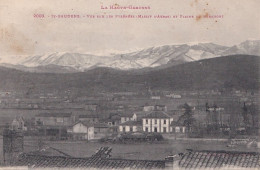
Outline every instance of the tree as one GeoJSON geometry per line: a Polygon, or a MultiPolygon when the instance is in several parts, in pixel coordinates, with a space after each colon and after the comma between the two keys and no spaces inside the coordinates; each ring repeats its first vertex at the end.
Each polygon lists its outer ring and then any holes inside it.
{"type": "Polygon", "coordinates": [[[242,109],[242,115],[244,124],[247,129],[249,125],[249,116],[248,109],[245,103],[245,101],[242,109]]]}
{"type": "Polygon", "coordinates": [[[186,102],[183,107],[185,109],[185,113],[184,111],[183,115],[180,116],[179,121],[183,122],[183,124],[187,129],[188,133],[190,132],[191,128],[193,125],[195,121],[194,117],[193,119],[192,110],[191,108],[186,102]]]}

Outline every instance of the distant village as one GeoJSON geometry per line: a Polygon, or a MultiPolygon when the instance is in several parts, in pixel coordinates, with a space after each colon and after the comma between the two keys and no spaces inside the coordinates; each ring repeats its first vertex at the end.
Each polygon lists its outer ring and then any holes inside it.
{"type": "Polygon", "coordinates": [[[248,152],[247,150],[254,151],[260,149],[260,143],[258,139],[259,130],[258,105],[257,101],[259,96],[257,92],[236,90],[226,93],[217,90],[205,91],[179,91],[175,92],[165,91],[152,91],[149,87],[145,93],[129,92],[101,93],[92,95],[80,94],[70,89],[61,94],[54,92],[42,92],[36,95],[30,93],[20,94],[13,92],[0,92],[0,109],[2,113],[0,121],[0,125],[2,140],[1,147],[3,151],[0,155],[0,166],[23,166],[33,168],[51,168],[55,167],[70,168],[133,169],[139,169],[196,168],[200,167],[207,168],[230,167],[249,167],[253,168],[260,167],[259,161],[260,157],[258,152],[248,152]],[[222,151],[214,150],[195,150],[199,146],[204,147],[208,148],[221,147],[222,151]],[[86,158],[85,154],[90,153],[92,147],[97,148],[96,152],[86,158]],[[75,156],[76,152],[84,152],[83,156],[75,156]],[[176,153],[179,147],[182,148],[180,153],[176,153]],[[81,151],[75,151],[78,146],[81,151]],[[113,145],[113,157],[111,153],[112,149],[113,145]],[[230,161],[226,162],[222,157],[230,161]],[[129,149],[134,151],[129,153],[129,149]],[[120,156],[123,152],[124,156],[120,156]]]}
{"type": "Polygon", "coordinates": [[[25,135],[32,136],[44,136],[51,140],[95,140],[105,138],[116,138],[119,134],[136,132],[145,133],[160,133],[164,138],[195,137],[213,137],[226,138],[238,135],[257,135],[259,126],[257,105],[254,100],[258,97],[253,92],[233,91],[232,95],[237,97],[239,105],[235,105],[231,107],[240,107],[233,110],[224,106],[218,106],[218,103],[208,102],[197,104],[196,98],[206,96],[221,96],[221,91],[187,92],[172,93],[168,92],[160,93],[152,92],[148,89],[149,95],[147,100],[144,96],[144,101],[149,101],[142,105],[126,105],[129,99],[133,100],[142,98],[137,93],[131,92],[121,92],[95,97],[81,97],[73,98],[70,90],[65,91],[63,99],[53,93],[41,94],[36,98],[26,98],[22,100],[13,97],[12,92],[1,92],[0,108],[4,109],[8,109],[12,108],[30,110],[41,110],[41,112],[36,114],[29,118],[26,118],[20,115],[16,115],[9,123],[9,128],[23,130],[25,135]],[[164,100],[171,101],[176,105],[169,109],[167,105],[161,104],[164,100]],[[108,102],[106,107],[95,100],[104,100],[104,97],[108,102]],[[195,102],[183,102],[188,98],[193,98],[195,102]],[[117,104],[111,106],[109,102],[117,104]],[[231,112],[237,112],[232,114],[231,112]]]}

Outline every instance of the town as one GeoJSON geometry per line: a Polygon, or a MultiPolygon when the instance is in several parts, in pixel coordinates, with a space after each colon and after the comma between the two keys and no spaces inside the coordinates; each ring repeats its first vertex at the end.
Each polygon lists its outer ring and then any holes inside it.
{"type": "MultiPolygon", "coordinates": [[[[169,147],[169,145],[177,145],[181,141],[187,142],[187,146],[191,147],[194,143],[203,148],[207,145],[209,148],[212,143],[221,143],[220,148],[228,149],[249,150],[253,151],[259,147],[257,135],[259,127],[257,105],[258,91],[245,91],[235,90],[228,93],[219,91],[153,91],[148,88],[146,92],[130,92],[102,93],[94,96],[80,95],[75,95],[76,92],[71,89],[65,90],[63,94],[52,92],[46,93],[42,92],[38,95],[16,94],[10,91],[1,92],[1,101],[0,105],[2,114],[1,123],[1,131],[4,136],[5,131],[18,132],[23,136],[23,150],[41,149],[47,146],[68,154],[72,154],[71,146],[80,144],[86,147],[96,148],[104,146],[112,147],[114,152],[118,152],[117,147],[137,146],[136,149],[144,145],[169,147]],[[18,97],[24,95],[27,97],[18,97]]],[[[172,154],[171,150],[168,152],[156,155],[143,156],[140,152],[131,155],[134,159],[138,154],[142,159],[153,160],[163,159],[172,154]]],[[[3,153],[2,165],[13,159],[5,153],[3,153]]],[[[117,155],[118,157],[124,159],[129,157],[127,150],[125,156],[117,155]]],[[[87,150],[84,155],[93,153],[87,150]]],[[[144,153],[149,148],[144,148],[144,153]]]]}

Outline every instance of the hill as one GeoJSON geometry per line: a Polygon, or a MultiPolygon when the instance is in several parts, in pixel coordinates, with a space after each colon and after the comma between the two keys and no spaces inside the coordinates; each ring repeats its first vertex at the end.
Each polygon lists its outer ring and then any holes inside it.
{"type": "Polygon", "coordinates": [[[51,91],[55,90],[59,91],[63,91],[67,89],[77,89],[81,91],[92,93],[104,91],[114,92],[123,91],[144,91],[148,88],[162,90],[171,90],[180,89],[184,90],[207,89],[230,89],[234,88],[239,89],[259,89],[259,69],[260,57],[247,55],[235,55],[233,56],[228,56],[202,60],[168,67],[153,70],[125,71],[108,68],[96,68],[86,72],[61,74],[57,73],[33,73],[25,72],[9,68],[0,67],[0,90],[5,90],[26,91],[30,89],[33,91],[41,91],[39,90],[51,91]]]}

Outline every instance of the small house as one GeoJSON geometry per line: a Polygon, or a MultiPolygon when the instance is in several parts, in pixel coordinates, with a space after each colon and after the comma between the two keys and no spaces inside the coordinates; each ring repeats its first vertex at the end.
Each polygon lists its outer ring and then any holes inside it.
{"type": "Polygon", "coordinates": [[[71,126],[73,123],[74,122],[74,118],[72,117],[72,113],[41,113],[35,116],[36,125],[54,126],[71,126]]]}
{"type": "Polygon", "coordinates": [[[186,127],[182,124],[179,122],[174,121],[170,123],[172,124],[170,125],[172,129],[172,132],[175,133],[185,133],[186,131],[186,127]]]}
{"type": "Polygon", "coordinates": [[[133,117],[134,113],[128,113],[121,116],[121,123],[127,122],[128,121],[133,120],[133,117]]]}
{"type": "Polygon", "coordinates": [[[140,121],[126,121],[128,122],[121,123],[119,126],[119,132],[123,133],[126,132],[133,132],[142,131],[142,122],[140,121]]]}
{"type": "Polygon", "coordinates": [[[114,113],[110,114],[109,118],[106,120],[107,124],[111,126],[118,126],[121,122],[121,115],[116,113],[112,114],[114,113]]]}
{"type": "Polygon", "coordinates": [[[68,129],[68,134],[70,134],[70,136],[71,136],[73,140],[90,140],[94,139],[94,124],[87,121],[77,121],[79,122],[75,123],[72,127],[68,129]]]}
{"type": "Polygon", "coordinates": [[[14,130],[19,130],[17,129],[22,130],[26,130],[26,127],[24,126],[25,122],[23,118],[24,117],[18,116],[12,121],[11,125],[11,129],[14,130]]]}
{"type": "Polygon", "coordinates": [[[108,124],[104,123],[96,123],[95,122],[94,127],[95,134],[100,133],[107,133],[108,132],[110,127],[109,126],[108,124]]]}

